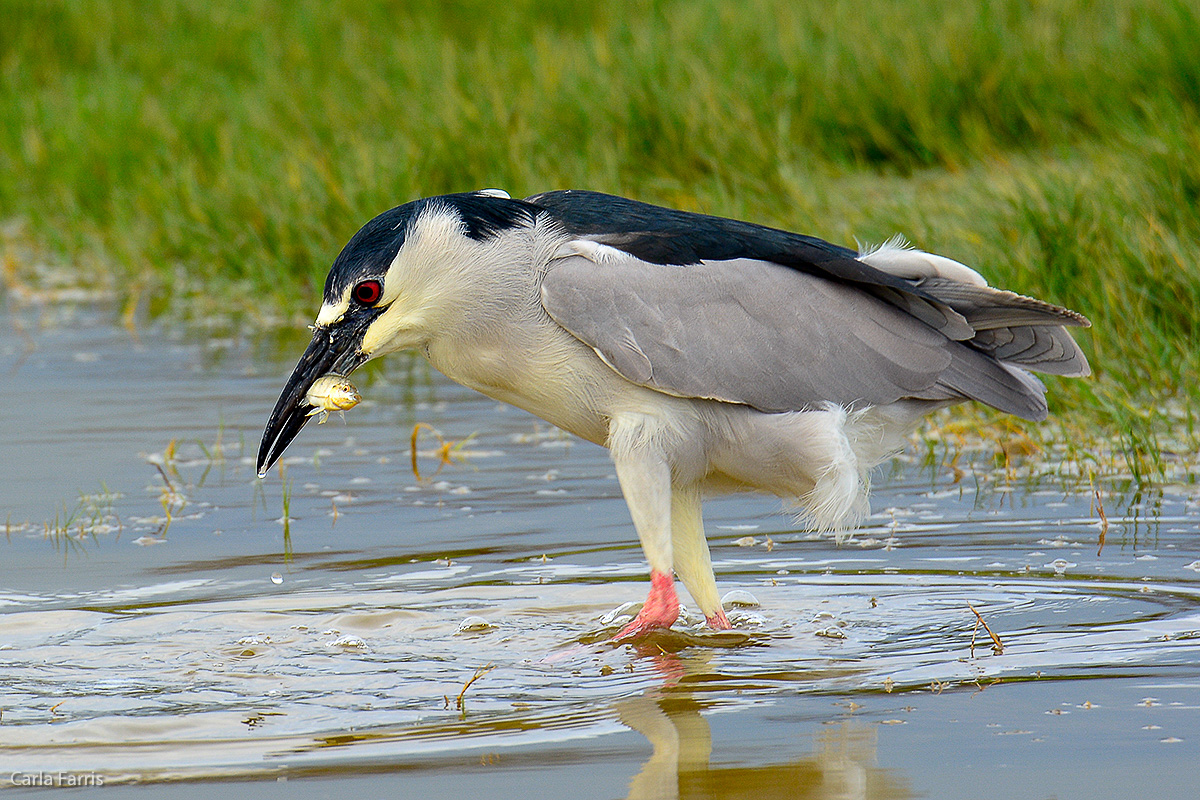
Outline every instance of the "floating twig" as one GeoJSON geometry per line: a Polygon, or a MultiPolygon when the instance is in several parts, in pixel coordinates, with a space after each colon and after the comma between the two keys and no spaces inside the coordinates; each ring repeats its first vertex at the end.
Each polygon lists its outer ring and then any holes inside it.
{"type": "Polygon", "coordinates": [[[974,649],[975,635],[978,629],[981,624],[990,637],[993,643],[993,652],[997,655],[1003,654],[1003,644],[997,635],[993,632],[980,614],[972,605],[968,603],[968,608],[975,614],[977,621],[972,637],[971,648],[971,657],[974,658],[974,649]]]}
{"type": "Polygon", "coordinates": [[[476,670],[473,676],[466,681],[456,699],[456,708],[465,715],[464,701],[466,692],[473,683],[494,669],[494,665],[490,664],[476,670]]]}
{"type": "Polygon", "coordinates": [[[1105,544],[1107,532],[1109,525],[1100,491],[1093,483],[1093,496],[1094,508],[1100,518],[1097,557],[1101,554],[1105,544]]]}

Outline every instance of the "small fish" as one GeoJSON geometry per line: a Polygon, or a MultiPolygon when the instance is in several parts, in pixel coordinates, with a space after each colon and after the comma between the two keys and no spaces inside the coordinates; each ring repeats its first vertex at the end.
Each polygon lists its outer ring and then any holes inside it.
{"type": "Polygon", "coordinates": [[[323,424],[327,419],[330,412],[335,411],[341,413],[352,408],[361,402],[361,396],[355,386],[344,376],[330,373],[317,379],[307,392],[305,401],[313,407],[308,416],[320,415],[317,424],[323,424]]]}

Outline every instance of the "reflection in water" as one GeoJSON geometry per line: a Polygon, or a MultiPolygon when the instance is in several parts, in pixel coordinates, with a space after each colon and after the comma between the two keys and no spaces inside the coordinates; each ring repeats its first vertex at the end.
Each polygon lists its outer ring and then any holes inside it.
{"type": "Polygon", "coordinates": [[[709,650],[681,655],[663,652],[644,654],[665,677],[664,684],[639,696],[614,703],[619,721],[648,738],[654,753],[630,783],[629,800],[671,800],[693,798],[808,798],[824,800],[858,800],[913,797],[904,779],[876,766],[876,728],[846,720],[829,725],[819,738],[817,750],[810,756],[789,763],[760,766],[721,767],[710,764],[713,746],[710,725],[701,713],[707,706],[689,686],[688,677],[704,674],[713,654],[709,650]]]}
{"type": "Polygon", "coordinates": [[[139,351],[122,331],[73,324],[53,331],[34,324],[36,350],[0,324],[0,368],[18,366],[20,379],[0,383],[0,399],[22,414],[0,440],[4,568],[0,580],[0,785],[14,772],[96,771],[110,782],[188,780],[292,778],[291,791],[319,797],[330,778],[373,774],[434,787],[415,796],[900,797],[958,779],[961,765],[945,757],[946,744],[991,757],[993,796],[1194,796],[1197,731],[1195,664],[1200,663],[1200,502],[1191,473],[1151,493],[1113,478],[1078,492],[1067,462],[994,463],[990,449],[900,462],[877,489],[876,517],[841,543],[780,529],[774,506],[742,495],[725,498],[710,512],[714,556],[725,588],[752,591],[763,605],[739,632],[677,630],[634,653],[611,646],[595,621],[623,600],[642,596],[640,558],[606,451],[571,443],[524,416],[395,359],[373,375],[350,423],[310,426],[284,480],[257,481],[243,442],[261,431],[263,396],[278,389],[273,342],[189,345],[173,335],[139,351]],[[481,432],[469,466],[446,467],[436,481],[416,481],[409,461],[410,431],[419,420],[457,440],[481,432]],[[970,651],[977,607],[1005,644],[1003,655],[970,651]],[[829,710],[833,695],[866,708],[851,724],[829,710]],[[922,727],[874,727],[899,706],[922,727]],[[497,667],[470,687],[463,711],[453,701],[476,668],[497,667]],[[1102,498],[1110,525],[1098,540],[1096,503],[1102,498]],[[462,621],[479,615],[493,627],[464,633],[462,621]],[[546,781],[548,791],[520,793],[529,781],[546,781]],[[290,518],[295,551],[288,548],[282,515],[290,518]],[[882,760],[904,771],[877,768],[876,733],[882,760]],[[1071,748],[1071,770],[1055,756],[1071,748]],[[513,791],[488,790],[508,778],[513,791]]]}

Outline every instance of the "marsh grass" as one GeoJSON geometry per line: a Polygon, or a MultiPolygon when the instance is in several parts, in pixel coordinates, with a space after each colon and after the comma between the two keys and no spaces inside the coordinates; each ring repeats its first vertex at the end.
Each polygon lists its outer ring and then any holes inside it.
{"type": "Polygon", "coordinates": [[[42,535],[65,559],[72,554],[84,554],[89,543],[95,543],[101,534],[120,533],[124,526],[115,509],[115,502],[122,496],[111,492],[103,484],[99,492],[91,494],[81,494],[73,508],[68,509],[65,504],[52,520],[42,524],[42,535]]]}
{"type": "MultiPolygon", "coordinates": [[[[326,268],[348,237],[371,215],[419,196],[498,185],[518,196],[553,188],[588,188],[805,231],[840,243],[879,242],[900,231],[916,245],[978,266],[993,283],[1079,309],[1095,324],[1080,337],[1097,373],[1093,381],[1050,380],[1053,409],[1063,423],[1038,430],[1116,454],[1119,469],[1141,476],[1164,475],[1164,462],[1197,448],[1195,420],[1200,349],[1200,12],[1187,0],[991,0],[984,2],[866,0],[826,2],[649,2],[589,5],[558,0],[351,2],[143,2],[0,0],[0,214],[6,224],[4,272],[9,289],[35,281],[35,264],[47,258],[69,264],[83,284],[110,287],[129,317],[133,308],[199,319],[242,313],[265,325],[295,324],[311,316],[326,268]]],[[[975,414],[979,426],[996,425],[994,415],[975,414]]]]}

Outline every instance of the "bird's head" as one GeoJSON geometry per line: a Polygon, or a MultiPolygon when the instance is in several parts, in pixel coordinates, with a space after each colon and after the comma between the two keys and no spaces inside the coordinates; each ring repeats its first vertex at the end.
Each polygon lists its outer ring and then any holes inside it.
{"type": "Polygon", "coordinates": [[[436,324],[441,309],[455,300],[453,280],[446,280],[463,266],[463,246],[494,239],[498,233],[530,221],[534,208],[494,190],[445,196],[415,201],[387,211],[364,225],[340,252],[326,279],[322,304],[312,329],[313,337],[283,389],[266,426],[256,462],[260,476],[271,467],[309,419],[308,391],[317,379],[329,373],[347,375],[370,359],[395,351],[422,347],[436,324]]]}

